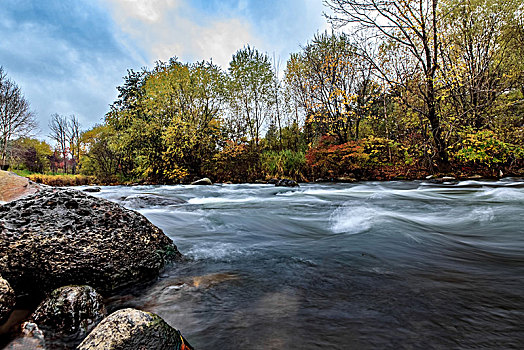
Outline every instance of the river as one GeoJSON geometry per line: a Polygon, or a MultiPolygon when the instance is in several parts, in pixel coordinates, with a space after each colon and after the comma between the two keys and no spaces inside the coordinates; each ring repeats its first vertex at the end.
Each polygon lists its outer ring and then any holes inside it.
{"type": "Polygon", "coordinates": [[[129,306],[155,312],[180,331],[196,349],[424,349],[482,348],[491,349],[524,348],[524,181],[506,179],[499,181],[466,181],[444,184],[417,181],[401,182],[364,182],[352,184],[303,184],[298,188],[281,188],[270,185],[249,185],[104,187],[96,195],[137,210],[171,237],[189,261],[168,268],[157,282],[141,288],[123,292],[107,301],[111,310],[129,306]]]}

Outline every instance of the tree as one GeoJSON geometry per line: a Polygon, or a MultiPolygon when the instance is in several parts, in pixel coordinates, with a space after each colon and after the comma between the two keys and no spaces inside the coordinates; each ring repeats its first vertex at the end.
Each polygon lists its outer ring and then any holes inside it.
{"type": "Polygon", "coordinates": [[[340,27],[350,25],[355,35],[360,35],[363,40],[359,47],[358,54],[372,64],[377,73],[388,82],[392,88],[400,87],[408,93],[417,93],[423,103],[410,103],[408,99],[403,100],[407,104],[429,122],[433,138],[440,160],[444,163],[448,163],[447,145],[442,133],[441,119],[438,112],[440,107],[437,92],[436,78],[439,68],[438,59],[442,44],[441,39],[441,20],[438,9],[438,0],[416,0],[394,1],[358,0],[325,0],[324,2],[335,14],[326,16],[335,25],[340,27]],[[377,54],[379,46],[381,55],[377,54]],[[391,53],[396,57],[388,57],[391,53]]]}
{"type": "Polygon", "coordinates": [[[229,67],[230,89],[230,110],[232,117],[238,121],[237,126],[241,129],[247,130],[251,142],[258,148],[262,130],[271,115],[273,104],[275,103],[274,90],[274,85],[275,77],[269,57],[265,54],[261,53],[256,49],[247,46],[234,54],[229,67]]]}
{"type": "Polygon", "coordinates": [[[443,12],[448,13],[444,28],[444,44],[441,52],[442,58],[441,73],[449,99],[454,119],[460,121],[460,126],[473,128],[477,131],[487,127],[490,123],[489,113],[495,102],[501,95],[519,87],[519,81],[522,75],[524,57],[519,51],[521,44],[519,40],[518,30],[519,24],[517,18],[520,1],[512,0],[470,0],[459,2],[447,0],[443,2],[443,12]]]}
{"type": "Polygon", "coordinates": [[[35,129],[37,124],[34,115],[30,110],[29,104],[23,95],[20,88],[16,83],[9,79],[0,65],[0,164],[6,164],[7,153],[10,141],[15,137],[22,137],[26,136],[35,129]]]}
{"type": "Polygon", "coordinates": [[[354,44],[350,42],[349,36],[344,34],[330,34],[325,33],[315,35],[311,43],[305,46],[299,54],[293,54],[287,65],[286,76],[287,84],[291,86],[293,91],[297,96],[296,100],[302,104],[308,118],[306,122],[311,125],[318,138],[327,134],[336,136],[338,144],[360,138],[360,125],[363,120],[369,117],[372,105],[376,102],[378,96],[377,92],[378,86],[372,79],[372,67],[357,56],[355,52],[354,44]]]}
{"type": "Polygon", "coordinates": [[[44,141],[42,141],[32,138],[24,137],[13,141],[10,164],[13,168],[26,169],[32,172],[43,173],[49,170],[50,166],[49,158],[51,157],[52,153],[51,146],[44,141]]]}
{"type": "Polygon", "coordinates": [[[67,117],[56,113],[51,115],[51,119],[49,123],[49,127],[50,131],[49,137],[56,142],[59,152],[62,156],[63,164],[63,169],[64,173],[67,173],[67,164],[69,152],[68,144],[69,138],[68,139],[69,131],[69,127],[67,117]]]}
{"type": "Polygon", "coordinates": [[[81,151],[83,155],[81,161],[81,172],[88,175],[94,175],[97,179],[103,183],[111,183],[117,174],[121,156],[115,149],[114,140],[115,131],[108,125],[98,125],[86,131],[81,134],[81,151]]]}
{"type": "Polygon", "coordinates": [[[80,163],[81,145],[81,136],[80,125],[79,121],[77,117],[72,114],[69,118],[67,125],[67,137],[70,151],[72,159],[72,174],[76,173],[76,166],[80,163]]]}

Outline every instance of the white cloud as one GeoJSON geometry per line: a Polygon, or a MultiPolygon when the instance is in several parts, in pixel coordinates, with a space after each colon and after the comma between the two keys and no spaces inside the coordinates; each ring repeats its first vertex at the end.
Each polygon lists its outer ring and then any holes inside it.
{"type": "Polygon", "coordinates": [[[223,67],[227,67],[232,55],[246,44],[250,44],[259,47],[265,46],[263,41],[253,35],[251,25],[247,20],[240,18],[207,17],[193,9],[185,2],[173,0],[142,1],[134,0],[109,0],[114,18],[121,30],[128,34],[131,40],[149,54],[150,64],[158,60],[166,61],[175,55],[184,61],[212,60],[223,67]]]}

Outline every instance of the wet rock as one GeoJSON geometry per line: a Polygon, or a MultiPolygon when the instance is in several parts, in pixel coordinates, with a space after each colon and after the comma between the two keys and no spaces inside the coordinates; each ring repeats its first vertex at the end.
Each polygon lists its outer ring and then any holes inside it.
{"type": "Polygon", "coordinates": [[[344,176],[336,178],[336,182],[346,183],[350,183],[357,182],[357,179],[353,177],[349,176],[344,176]]]}
{"type": "Polygon", "coordinates": [[[101,190],[101,188],[99,187],[88,187],[83,190],[84,192],[88,192],[93,193],[102,191],[101,190]]]}
{"type": "Polygon", "coordinates": [[[296,181],[289,179],[280,179],[275,185],[275,186],[282,187],[299,187],[299,185],[296,181]]]}
{"type": "Polygon", "coordinates": [[[71,189],[47,188],[33,195],[0,206],[0,269],[4,278],[8,280],[16,293],[29,294],[48,292],[65,285],[74,284],[88,284],[103,294],[118,288],[155,278],[168,261],[182,257],[175,245],[161,230],[152,224],[142,215],[111,202],[71,189]]]}
{"type": "Polygon", "coordinates": [[[4,279],[0,275],[0,321],[4,320],[8,316],[12,310],[14,306],[16,300],[15,298],[15,294],[9,283],[4,279]]]}
{"type": "Polygon", "coordinates": [[[442,176],[444,177],[432,178],[429,181],[433,183],[441,184],[449,182],[456,182],[456,178],[452,176],[442,176]]]}
{"type": "Polygon", "coordinates": [[[270,184],[277,184],[279,181],[280,180],[276,178],[272,178],[268,180],[267,183],[270,184]]]}
{"type": "Polygon", "coordinates": [[[213,184],[211,180],[208,178],[204,178],[200,179],[191,183],[191,185],[211,185],[213,184]]]}
{"type": "Polygon", "coordinates": [[[149,195],[145,194],[138,195],[133,195],[126,197],[122,200],[122,204],[127,207],[137,209],[147,208],[154,207],[161,207],[175,205],[179,205],[185,203],[185,201],[181,199],[175,198],[167,198],[153,194],[149,195]]]}
{"type": "Polygon", "coordinates": [[[24,177],[22,177],[10,172],[0,170],[0,202],[8,202],[37,192],[41,187],[28,179],[24,177]]]}
{"type": "Polygon", "coordinates": [[[33,350],[42,349],[46,349],[46,344],[43,332],[39,329],[38,325],[32,322],[26,322],[21,325],[21,332],[20,336],[15,339],[4,348],[4,350],[26,350],[30,349],[33,350]]]}
{"type": "Polygon", "coordinates": [[[78,339],[82,339],[106,316],[107,312],[101,296],[91,286],[67,286],[59,288],[53,291],[50,296],[41,303],[32,315],[31,319],[47,332],[51,333],[55,336],[71,336],[78,339]]]}
{"type": "Polygon", "coordinates": [[[97,349],[114,350],[150,349],[167,350],[178,349],[185,350],[192,348],[177,330],[168,325],[164,320],[157,315],[150,313],[134,309],[124,309],[115,312],[104,319],[84,340],[77,348],[79,350],[93,350],[97,349]]]}

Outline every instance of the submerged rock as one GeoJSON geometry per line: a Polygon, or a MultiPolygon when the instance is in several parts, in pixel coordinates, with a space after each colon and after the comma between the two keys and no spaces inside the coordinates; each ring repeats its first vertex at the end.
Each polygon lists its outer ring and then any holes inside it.
{"type": "Polygon", "coordinates": [[[206,177],[198,180],[191,183],[191,185],[211,185],[213,184],[211,180],[210,179],[206,177]]]}
{"type": "Polygon", "coordinates": [[[275,185],[275,186],[284,187],[299,187],[299,185],[296,181],[289,179],[280,179],[275,185]]]}
{"type": "Polygon", "coordinates": [[[15,294],[9,283],[4,279],[0,275],[0,322],[4,319],[9,315],[13,308],[15,303],[15,294]]]}
{"type": "Polygon", "coordinates": [[[156,277],[167,262],[181,256],[173,242],[159,229],[140,214],[103,199],[93,197],[82,192],[70,189],[47,188],[33,195],[0,206],[0,270],[16,292],[28,294],[43,293],[68,284],[87,284],[104,293],[129,285],[156,277]]]}
{"type": "Polygon", "coordinates": [[[174,349],[187,350],[192,348],[177,330],[168,325],[162,318],[155,314],[130,308],[117,311],[105,318],[84,340],[77,348],[79,350],[96,350],[100,349],[109,350],[126,350],[143,349],[172,350],[174,349]]]}
{"type": "Polygon", "coordinates": [[[25,350],[32,349],[30,350],[46,349],[46,344],[44,336],[38,325],[32,322],[26,322],[21,325],[21,332],[20,336],[9,343],[3,350],[25,350]]]}
{"type": "Polygon", "coordinates": [[[53,291],[50,296],[41,303],[32,315],[31,319],[47,332],[51,333],[55,336],[65,335],[77,338],[82,339],[106,316],[107,312],[100,295],[91,286],[67,286],[59,288],[53,291]]]}
{"type": "Polygon", "coordinates": [[[138,195],[133,195],[126,197],[122,200],[122,204],[128,207],[136,209],[148,208],[158,206],[162,207],[166,206],[177,205],[185,203],[185,201],[181,199],[175,198],[168,198],[153,194],[148,195],[146,194],[142,194],[138,195]]]}
{"type": "Polygon", "coordinates": [[[88,192],[93,193],[102,191],[101,190],[101,188],[99,187],[88,187],[83,190],[84,192],[88,192]]]}

